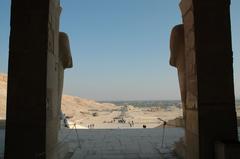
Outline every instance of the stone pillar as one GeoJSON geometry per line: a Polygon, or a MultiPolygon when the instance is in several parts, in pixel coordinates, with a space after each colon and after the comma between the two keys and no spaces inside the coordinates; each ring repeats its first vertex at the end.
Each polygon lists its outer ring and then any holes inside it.
{"type": "Polygon", "coordinates": [[[8,87],[6,128],[5,149],[5,159],[14,159],[18,158],[31,159],[37,159],[54,158],[53,150],[56,145],[57,139],[57,133],[58,127],[55,125],[58,119],[58,115],[56,111],[56,102],[58,98],[58,76],[57,72],[58,60],[58,38],[59,16],[59,0],[41,0],[37,1],[31,0],[12,0],[11,13],[11,27],[9,53],[8,87]]]}
{"type": "Polygon", "coordinates": [[[58,134],[60,122],[60,111],[61,103],[59,97],[59,93],[62,89],[59,85],[59,65],[60,61],[59,56],[59,31],[60,15],[61,11],[60,2],[59,0],[50,0],[49,10],[48,33],[48,43],[47,66],[47,87],[46,85],[47,91],[47,107],[46,114],[47,112],[46,121],[46,152],[47,150],[46,157],[48,159],[58,159],[57,155],[57,151],[59,147],[59,145],[57,145],[58,141],[58,134]]]}
{"type": "Polygon", "coordinates": [[[224,140],[237,141],[237,127],[235,107],[232,58],[231,36],[230,17],[230,0],[213,0],[209,1],[201,0],[182,0],[180,7],[182,12],[185,36],[185,50],[187,85],[186,116],[186,143],[187,147],[186,154],[187,159],[214,159],[214,146],[216,142],[224,140]]]}

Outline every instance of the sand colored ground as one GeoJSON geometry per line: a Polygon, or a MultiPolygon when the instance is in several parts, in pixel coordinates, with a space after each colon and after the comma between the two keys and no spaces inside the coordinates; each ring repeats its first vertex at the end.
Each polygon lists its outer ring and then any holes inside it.
{"type": "Polygon", "coordinates": [[[88,128],[89,126],[94,124],[94,128],[142,128],[144,124],[149,128],[155,127],[161,124],[163,122],[159,118],[166,120],[170,120],[182,115],[182,110],[176,107],[172,107],[168,109],[166,109],[159,107],[142,108],[136,107],[130,106],[132,105],[119,106],[109,103],[98,103],[92,100],[80,99],[82,98],[71,96],[63,96],[62,105],[62,111],[69,117],[69,121],[74,122],[78,125],[81,125],[88,128]],[[120,121],[125,120],[125,123],[120,121]],[[131,127],[130,125],[131,122],[131,127]]]}
{"type": "MultiPolygon", "coordinates": [[[[71,124],[76,123],[78,128],[89,128],[90,124],[92,129],[94,123],[94,128],[142,128],[144,124],[149,128],[157,127],[162,124],[160,118],[167,121],[182,116],[182,110],[178,107],[170,107],[167,109],[160,107],[144,107],[142,108],[138,107],[134,107],[130,105],[119,106],[109,103],[99,103],[93,100],[83,99],[79,97],[71,96],[67,95],[63,95],[62,102],[62,109],[63,113],[67,116],[71,126],[71,124]],[[125,123],[122,122],[124,119],[125,123]]],[[[3,74],[0,74],[0,119],[5,119],[6,110],[7,76],[3,74]]],[[[240,115],[240,108],[239,105],[236,109],[239,117],[240,115]]]]}

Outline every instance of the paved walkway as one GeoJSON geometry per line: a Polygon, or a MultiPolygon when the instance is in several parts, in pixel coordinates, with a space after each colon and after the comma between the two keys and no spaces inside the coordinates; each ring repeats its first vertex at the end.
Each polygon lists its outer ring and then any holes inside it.
{"type": "Polygon", "coordinates": [[[5,129],[0,128],[0,159],[4,158],[3,157],[4,149],[4,145],[5,133],[5,129]]]}
{"type": "Polygon", "coordinates": [[[78,134],[78,137],[77,136],[75,130],[66,130],[61,133],[61,139],[70,141],[70,148],[73,153],[72,159],[165,159],[163,158],[172,159],[176,159],[176,157],[172,151],[172,144],[185,134],[182,128],[167,128],[165,132],[165,138],[162,145],[162,140],[163,128],[157,128],[155,129],[103,129],[81,130],[77,130],[78,134]],[[76,139],[78,138],[79,136],[79,140],[76,139]]]}
{"type": "MultiPolygon", "coordinates": [[[[176,159],[176,157],[172,151],[172,146],[174,142],[180,140],[178,139],[184,135],[184,130],[180,128],[167,128],[165,132],[165,139],[162,146],[162,140],[163,128],[156,128],[154,129],[78,129],[77,132],[73,129],[65,129],[61,130],[59,138],[59,142],[55,150],[59,152],[64,153],[63,151],[69,152],[68,157],[63,159],[176,159]]],[[[0,129],[0,159],[2,158],[4,149],[4,136],[5,132],[4,129],[0,129]]],[[[239,138],[240,136],[240,127],[239,129],[239,138]]]]}

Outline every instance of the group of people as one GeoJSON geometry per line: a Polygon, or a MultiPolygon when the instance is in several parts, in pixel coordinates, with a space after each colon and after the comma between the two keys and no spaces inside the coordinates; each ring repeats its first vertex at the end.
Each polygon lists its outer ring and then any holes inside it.
{"type": "Polygon", "coordinates": [[[70,128],[66,115],[62,112],[61,112],[60,116],[60,120],[62,120],[63,124],[64,127],[69,128],[70,128]]]}
{"type": "Polygon", "coordinates": [[[90,124],[89,126],[88,124],[88,129],[90,129],[94,128],[94,124],[90,124]]]}
{"type": "Polygon", "coordinates": [[[128,122],[130,126],[130,127],[134,127],[134,122],[132,121],[133,122],[128,122]]]}
{"type": "Polygon", "coordinates": [[[118,122],[119,123],[126,123],[126,120],[122,118],[123,119],[119,119],[118,122]]]}

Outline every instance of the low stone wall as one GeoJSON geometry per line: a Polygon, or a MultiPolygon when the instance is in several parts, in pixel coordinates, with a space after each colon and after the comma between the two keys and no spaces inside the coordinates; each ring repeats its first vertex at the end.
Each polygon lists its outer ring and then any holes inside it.
{"type": "Polygon", "coordinates": [[[182,117],[178,117],[172,120],[167,121],[167,125],[169,126],[176,127],[184,127],[184,121],[182,117]]]}
{"type": "MultiPolygon", "coordinates": [[[[167,122],[168,126],[177,127],[184,127],[184,122],[182,118],[183,117],[179,117],[177,118],[176,118],[172,120],[170,120],[167,122]]],[[[240,126],[240,116],[238,116],[237,119],[237,124],[239,128],[240,126]]]]}

